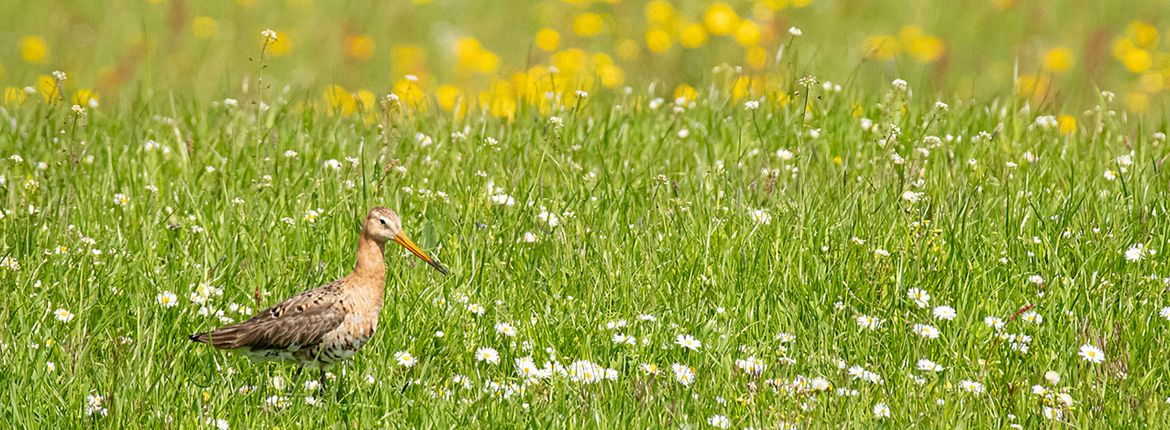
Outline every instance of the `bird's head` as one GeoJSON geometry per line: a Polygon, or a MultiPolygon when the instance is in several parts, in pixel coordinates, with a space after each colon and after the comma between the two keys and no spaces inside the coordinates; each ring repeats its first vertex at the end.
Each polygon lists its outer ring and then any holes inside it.
{"type": "Polygon", "coordinates": [[[380,244],[384,244],[388,242],[393,242],[405,248],[410,252],[443,274],[447,274],[448,270],[437,261],[426,254],[415,245],[402,230],[401,221],[396,213],[386,207],[374,207],[368,214],[363,225],[363,233],[371,239],[380,244]]]}

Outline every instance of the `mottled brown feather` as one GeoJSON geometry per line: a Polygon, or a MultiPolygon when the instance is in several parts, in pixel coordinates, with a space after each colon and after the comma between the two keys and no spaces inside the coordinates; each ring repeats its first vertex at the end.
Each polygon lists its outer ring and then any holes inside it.
{"type": "Polygon", "coordinates": [[[324,335],[340,326],[346,314],[340,303],[343,297],[340,286],[341,282],[335,282],[300,294],[261,312],[249,320],[215,330],[196,340],[209,341],[216,349],[234,349],[247,347],[253,350],[272,349],[299,349],[310,348],[319,343],[324,335]]]}

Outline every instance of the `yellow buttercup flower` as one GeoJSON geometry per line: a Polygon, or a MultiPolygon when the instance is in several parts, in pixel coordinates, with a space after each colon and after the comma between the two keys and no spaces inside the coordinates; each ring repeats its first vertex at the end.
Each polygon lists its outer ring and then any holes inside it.
{"type": "Polygon", "coordinates": [[[648,50],[656,54],[661,54],[670,50],[673,44],[669,33],[660,28],[652,28],[645,33],[645,41],[648,50]]]}
{"type": "Polygon", "coordinates": [[[773,11],[777,11],[785,9],[789,6],[789,0],[763,0],[758,3],[763,6],[773,11]]]}
{"type": "Polygon", "coordinates": [[[646,4],[644,12],[647,20],[651,24],[667,25],[675,19],[675,9],[669,2],[662,0],[654,0],[646,4]]]}
{"type": "Polygon", "coordinates": [[[691,86],[687,84],[680,84],[674,89],[673,95],[675,99],[682,99],[686,101],[692,101],[696,100],[697,96],[697,91],[691,86]]]}
{"type": "Polygon", "coordinates": [[[411,44],[401,44],[391,47],[391,53],[392,69],[394,72],[394,76],[401,76],[409,74],[417,74],[422,73],[425,69],[425,58],[423,49],[417,45],[411,44]]]}
{"type": "Polygon", "coordinates": [[[747,49],[745,53],[745,61],[750,68],[754,70],[761,70],[765,68],[768,57],[768,52],[763,48],[758,46],[754,46],[747,49]]]}
{"type": "Polygon", "coordinates": [[[748,97],[756,98],[764,93],[765,88],[764,81],[760,78],[756,78],[744,76],[739,76],[733,83],[730,91],[733,101],[739,101],[748,97]]]}
{"type": "Polygon", "coordinates": [[[215,19],[205,16],[198,16],[193,19],[191,27],[193,35],[197,38],[202,39],[207,39],[212,37],[218,32],[218,25],[215,19]]]}
{"type": "Polygon", "coordinates": [[[270,55],[274,57],[281,57],[287,55],[291,50],[293,46],[288,34],[284,32],[277,31],[275,40],[268,41],[267,52],[270,55]]]}
{"type": "Polygon", "coordinates": [[[1134,73],[1142,73],[1149,69],[1153,64],[1153,58],[1149,51],[1142,49],[1133,49],[1126,53],[1121,60],[1127,70],[1134,73]]]}
{"type": "Polygon", "coordinates": [[[498,118],[506,118],[510,120],[514,119],[515,114],[517,110],[517,102],[515,90],[511,83],[503,80],[499,80],[492,84],[489,90],[481,94],[481,106],[491,115],[498,118]]]}
{"type": "Polygon", "coordinates": [[[1067,71],[1072,67],[1073,61],[1073,53],[1071,49],[1064,47],[1056,47],[1046,52],[1044,58],[1044,69],[1051,72],[1059,73],[1067,71]]]}
{"type": "Polygon", "coordinates": [[[863,50],[865,56],[882,60],[892,60],[900,53],[901,49],[898,39],[892,36],[886,35],[876,35],[865,38],[863,50]]]}
{"type": "Polygon", "coordinates": [[[440,109],[452,113],[462,97],[461,92],[457,87],[447,84],[439,86],[435,91],[436,102],[440,109]]]}
{"type": "Polygon", "coordinates": [[[1127,33],[1138,48],[1145,49],[1152,49],[1156,47],[1159,37],[1158,31],[1156,27],[1146,22],[1140,21],[1133,21],[1127,27],[1127,33]]]}
{"type": "Polygon", "coordinates": [[[603,17],[599,14],[590,12],[586,12],[578,15],[574,18],[572,27],[575,34],[584,37],[591,37],[601,33],[605,28],[605,23],[603,17]]]}
{"type": "Polygon", "coordinates": [[[354,100],[357,105],[356,107],[359,108],[363,111],[368,112],[373,111],[377,105],[377,98],[370,90],[360,90],[353,95],[354,100]]]}
{"type": "Polygon", "coordinates": [[[560,34],[555,30],[548,28],[543,28],[537,32],[535,44],[540,49],[547,52],[553,52],[559,47],[560,41],[560,34]]]}
{"type": "Polygon", "coordinates": [[[366,60],[373,56],[376,45],[374,40],[371,36],[363,34],[346,36],[344,44],[346,56],[353,59],[362,60],[366,60]]]}
{"type": "Polygon", "coordinates": [[[35,87],[37,91],[45,101],[55,100],[63,97],[58,86],[58,82],[54,77],[47,75],[41,75],[37,77],[35,87]]]}
{"type": "Polygon", "coordinates": [[[691,23],[683,26],[680,31],[679,38],[679,44],[684,47],[692,49],[702,47],[707,43],[708,37],[707,31],[703,25],[695,23],[691,23]]]}
{"type": "Polygon", "coordinates": [[[1044,75],[1026,74],[1021,74],[1016,81],[1016,88],[1017,94],[1023,97],[1030,97],[1034,99],[1041,100],[1045,98],[1051,86],[1051,81],[1049,77],[1044,75]]]}
{"type": "Polygon", "coordinates": [[[612,64],[602,64],[597,67],[596,73],[603,87],[614,88],[619,86],[624,82],[625,76],[624,70],[617,66],[612,64]]]}
{"type": "Polygon", "coordinates": [[[588,55],[581,49],[573,48],[554,53],[549,62],[558,69],[560,74],[570,76],[575,76],[584,73],[589,59],[588,55]]]}
{"type": "Polygon", "coordinates": [[[1063,134],[1067,135],[1076,132],[1077,122],[1076,118],[1070,115],[1062,114],[1057,117],[1059,131],[1063,134]]]}
{"type": "Polygon", "coordinates": [[[456,46],[457,65],[460,71],[464,73],[471,72],[481,74],[490,74],[495,72],[499,65],[500,60],[498,56],[492,52],[484,48],[477,39],[466,37],[457,41],[456,46]]]}
{"type": "Polygon", "coordinates": [[[356,103],[353,96],[344,88],[338,85],[332,85],[326,88],[323,98],[328,109],[329,115],[338,114],[347,116],[353,113],[356,107],[356,103]]]}
{"type": "Polygon", "coordinates": [[[927,63],[935,61],[942,56],[944,51],[943,42],[937,37],[925,34],[921,27],[910,25],[906,25],[900,31],[898,37],[898,46],[903,49],[916,61],[922,63],[927,63]]]}
{"type": "Polygon", "coordinates": [[[729,5],[720,1],[708,7],[704,13],[704,23],[710,33],[716,35],[726,35],[735,31],[739,23],[740,19],[734,9],[729,5]]]}
{"type": "Polygon", "coordinates": [[[735,39],[738,44],[744,47],[751,47],[755,46],[759,43],[762,36],[762,33],[759,25],[750,20],[742,20],[737,28],[735,32],[735,39]]]}
{"type": "Polygon", "coordinates": [[[426,94],[417,78],[412,79],[408,77],[396,81],[391,90],[398,96],[401,103],[412,107],[423,108],[422,103],[426,94]]]}
{"type": "Polygon", "coordinates": [[[35,64],[45,64],[49,57],[49,48],[44,38],[37,36],[25,36],[20,39],[20,47],[21,57],[26,63],[35,64]]]}
{"type": "Polygon", "coordinates": [[[92,108],[97,107],[99,101],[97,95],[92,90],[86,89],[81,89],[74,92],[72,100],[74,104],[81,106],[92,108]]]}
{"type": "Polygon", "coordinates": [[[25,93],[23,89],[14,87],[7,87],[4,91],[3,97],[4,104],[9,105],[19,104],[24,102],[27,97],[27,93],[25,93]]]}
{"type": "Polygon", "coordinates": [[[1111,52],[1114,58],[1120,61],[1124,59],[1127,54],[1132,51],[1138,49],[1134,42],[1127,37],[1122,37],[1115,39],[1111,47],[1111,52]]]}

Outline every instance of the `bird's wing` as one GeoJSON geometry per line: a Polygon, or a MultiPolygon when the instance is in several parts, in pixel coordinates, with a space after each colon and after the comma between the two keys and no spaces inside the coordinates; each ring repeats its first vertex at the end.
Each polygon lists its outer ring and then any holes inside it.
{"type": "Polygon", "coordinates": [[[197,340],[208,341],[217,349],[232,349],[248,347],[252,350],[275,349],[301,349],[314,346],[320,342],[323,336],[341,325],[346,314],[341,303],[343,296],[335,283],[302,293],[263,311],[247,321],[218,329],[206,334],[205,338],[197,340]]]}

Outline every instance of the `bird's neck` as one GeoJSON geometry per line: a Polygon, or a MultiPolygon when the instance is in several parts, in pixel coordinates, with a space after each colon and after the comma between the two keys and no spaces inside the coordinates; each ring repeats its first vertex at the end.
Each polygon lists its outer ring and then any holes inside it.
{"type": "Polygon", "coordinates": [[[363,233],[359,239],[356,258],[356,264],[353,275],[359,277],[384,282],[385,277],[384,246],[363,233]]]}

